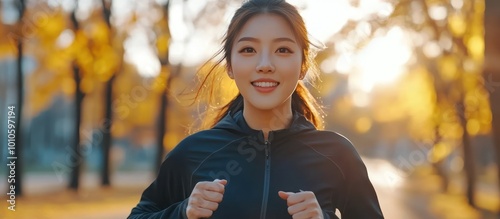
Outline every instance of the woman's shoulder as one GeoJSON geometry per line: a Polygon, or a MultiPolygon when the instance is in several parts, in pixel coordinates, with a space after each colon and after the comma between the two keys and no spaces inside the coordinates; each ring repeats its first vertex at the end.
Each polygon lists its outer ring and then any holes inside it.
{"type": "Polygon", "coordinates": [[[315,130],[308,133],[304,136],[299,137],[299,140],[305,144],[325,154],[341,154],[345,155],[350,154],[355,156],[359,156],[355,147],[353,143],[345,136],[337,132],[328,130],[315,130]]]}
{"type": "Polygon", "coordinates": [[[333,144],[345,147],[353,147],[353,145],[351,141],[345,136],[337,132],[329,130],[315,130],[306,134],[305,139],[312,141],[316,143],[331,144],[329,145],[333,144]]]}
{"type": "Polygon", "coordinates": [[[355,169],[357,171],[361,170],[364,165],[362,160],[357,150],[352,142],[345,136],[339,133],[334,131],[322,130],[318,130],[311,133],[303,142],[312,148],[318,153],[326,157],[335,163],[337,167],[341,169],[345,173],[355,169]]]}

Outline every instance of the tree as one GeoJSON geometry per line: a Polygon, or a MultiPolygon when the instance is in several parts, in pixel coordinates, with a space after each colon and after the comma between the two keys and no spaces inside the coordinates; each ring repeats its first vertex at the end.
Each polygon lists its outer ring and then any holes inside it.
{"type": "MultiPolygon", "coordinates": [[[[23,71],[22,65],[23,53],[23,33],[22,28],[23,19],[25,12],[26,4],[25,0],[20,0],[16,5],[19,10],[19,18],[17,22],[17,30],[20,37],[17,38],[17,51],[18,49],[17,58],[17,119],[15,129],[15,131],[17,134],[15,141],[15,154],[18,158],[22,157],[22,122],[22,118],[24,94],[23,71]]],[[[16,163],[16,180],[14,183],[16,195],[22,195],[22,176],[23,172],[21,158],[16,163]]]]}
{"type": "Polygon", "coordinates": [[[498,179],[498,187],[500,190],[500,100],[500,66],[498,60],[500,60],[500,44],[497,42],[500,37],[500,30],[498,27],[498,21],[500,21],[500,2],[493,0],[485,0],[485,18],[484,22],[485,30],[485,63],[483,73],[485,83],[484,86],[489,92],[490,107],[492,114],[492,135],[494,142],[494,146],[496,154],[498,179]]]}
{"type": "MultiPolygon", "coordinates": [[[[75,153],[74,159],[76,159],[72,168],[70,176],[69,187],[71,189],[76,190],[79,188],[79,184],[81,172],[81,168],[83,160],[81,153],[80,145],[80,132],[82,112],[82,105],[84,94],[81,89],[81,72],[79,67],[76,62],[72,64],[73,76],[75,83],[74,102],[75,100],[75,113],[74,136],[73,149],[75,153]]],[[[79,24],[76,17],[76,12],[78,5],[77,1],[74,1],[76,5],[70,15],[72,23],[73,30],[76,34],[79,30],[79,24]]]]}
{"type": "MultiPolygon", "coordinates": [[[[483,33],[481,1],[464,1],[462,5],[452,3],[447,1],[443,2],[418,1],[421,5],[424,16],[421,26],[416,22],[412,22],[416,30],[422,31],[424,39],[426,31],[431,40],[416,51],[427,64],[427,69],[432,75],[436,100],[434,107],[435,111],[433,118],[435,125],[434,139],[435,143],[430,155],[432,161],[436,164],[438,173],[444,177],[443,181],[447,182],[446,172],[438,164],[451,153],[454,142],[459,142],[462,147],[462,153],[465,173],[466,185],[465,192],[469,205],[475,207],[476,163],[471,138],[479,134],[489,133],[489,123],[486,119],[491,113],[481,109],[487,108],[489,104],[486,93],[482,85],[480,65],[483,61],[483,54],[484,45],[481,38],[483,33]],[[437,42],[439,46],[435,55],[424,48],[437,42]],[[432,12],[440,8],[445,10],[444,17],[432,12]]],[[[415,6],[404,0],[401,6],[411,8],[415,6]]]]}
{"type": "MultiPolygon", "coordinates": [[[[163,24],[159,29],[161,30],[159,38],[159,44],[157,41],[158,53],[159,59],[163,69],[162,73],[166,73],[168,80],[167,78],[165,89],[161,92],[160,99],[158,127],[157,140],[157,153],[155,161],[155,167],[157,172],[159,171],[163,158],[165,150],[164,142],[165,134],[167,130],[166,121],[169,102],[167,93],[170,92],[169,89],[172,82],[173,77],[177,75],[172,75],[170,71],[166,70],[171,68],[168,55],[169,47],[168,43],[171,37],[170,33],[169,20],[169,11],[170,1],[167,1],[163,9],[164,17],[160,23],[163,24]]],[[[178,68],[176,72],[181,72],[178,68]]],[[[161,81],[162,75],[159,76],[161,81]]]]}
{"type": "MultiPolygon", "coordinates": [[[[474,151],[470,139],[478,135],[488,134],[490,130],[490,114],[488,96],[482,84],[481,68],[484,46],[482,36],[483,32],[482,17],[482,1],[455,1],[441,0],[437,1],[421,0],[417,1],[403,0],[392,2],[392,10],[388,18],[375,14],[356,21],[349,21],[334,39],[338,60],[343,60],[344,56],[355,57],[351,60],[356,60],[359,51],[371,44],[379,35],[383,36],[395,30],[410,40],[406,44],[411,48],[413,57],[406,63],[406,73],[398,81],[401,85],[390,85],[370,91],[372,98],[370,118],[379,123],[390,123],[404,122],[411,138],[416,141],[430,145],[429,159],[443,179],[443,190],[447,187],[447,170],[442,165],[454,151],[461,149],[461,156],[455,159],[463,159],[466,183],[466,193],[470,205],[474,206],[475,168],[474,151]],[[368,26],[367,31],[363,31],[363,26],[368,26]]],[[[393,65],[395,60],[385,59],[386,63],[378,65],[393,65]]],[[[343,72],[356,76],[348,71],[343,72]]],[[[357,68],[350,68],[355,72],[357,68]]],[[[361,65],[365,63],[354,63],[361,65]]]]}
{"type": "MultiPolygon", "coordinates": [[[[157,139],[157,152],[155,162],[156,171],[158,171],[163,160],[166,146],[167,140],[171,140],[170,143],[175,143],[174,139],[169,139],[176,134],[167,135],[168,132],[173,133],[175,130],[169,130],[167,125],[176,121],[180,116],[173,118],[167,116],[174,110],[170,110],[175,106],[175,102],[168,98],[174,96],[172,89],[173,81],[178,79],[184,67],[182,62],[175,66],[171,65],[168,57],[169,45],[171,38],[170,28],[168,23],[170,18],[169,13],[171,1],[167,1],[164,7],[163,12],[164,18],[158,23],[159,29],[157,44],[158,55],[162,68],[162,73],[158,78],[161,82],[163,89],[160,94],[159,117],[157,139]]],[[[228,3],[232,1],[219,1],[218,4],[205,4],[199,12],[190,17],[186,5],[187,0],[182,2],[183,10],[187,10],[182,18],[190,32],[189,36],[183,42],[186,46],[195,35],[206,32],[210,29],[222,28],[222,24],[219,15],[226,12],[228,3]]],[[[208,37],[213,37],[212,42],[218,44],[219,39],[215,39],[215,35],[208,35],[208,37]]],[[[213,101],[219,104],[224,101],[213,101]]],[[[186,94],[183,90],[181,93],[186,94]]]]}
{"type": "Polygon", "coordinates": [[[441,118],[449,116],[440,122],[439,126],[450,124],[459,128],[457,133],[461,142],[464,165],[466,184],[466,195],[469,205],[475,207],[476,163],[471,138],[476,135],[489,132],[489,125],[487,119],[490,113],[480,109],[487,108],[489,104],[487,99],[487,95],[484,89],[481,85],[481,71],[479,67],[483,60],[483,56],[484,44],[482,38],[483,33],[482,18],[483,9],[484,4],[480,1],[466,2],[461,6],[453,5],[452,3],[446,4],[447,15],[446,18],[447,24],[443,25],[435,17],[431,20],[430,10],[433,5],[426,1],[422,1],[429,21],[434,20],[431,25],[438,40],[448,39],[451,43],[451,49],[443,48],[443,55],[437,59],[436,67],[439,73],[437,78],[444,83],[445,89],[444,93],[446,98],[441,100],[440,104],[445,103],[444,108],[445,110],[447,102],[452,104],[448,116],[446,109],[444,114],[437,114],[441,118]],[[464,63],[470,63],[469,67],[464,63]]]}
{"type": "MultiPolygon", "coordinates": [[[[104,186],[110,186],[110,151],[112,144],[111,127],[113,119],[112,108],[111,104],[113,96],[113,87],[114,81],[116,77],[116,73],[112,73],[112,75],[106,82],[105,88],[104,103],[105,108],[104,117],[104,121],[108,124],[109,129],[105,130],[103,134],[102,149],[103,153],[102,161],[101,184],[104,186]]],[[[106,23],[109,30],[112,28],[110,20],[111,14],[111,8],[112,0],[102,0],[102,5],[103,15],[106,23]]]]}

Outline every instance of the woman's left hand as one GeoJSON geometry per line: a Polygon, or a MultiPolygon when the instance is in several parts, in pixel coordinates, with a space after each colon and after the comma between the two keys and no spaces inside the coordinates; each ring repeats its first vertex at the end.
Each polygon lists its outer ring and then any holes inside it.
{"type": "Polygon", "coordinates": [[[279,191],[278,195],[283,199],[287,201],[288,209],[288,213],[295,219],[323,219],[323,213],[314,193],[310,191],[303,191],[295,193],[291,192],[287,192],[279,191]]]}

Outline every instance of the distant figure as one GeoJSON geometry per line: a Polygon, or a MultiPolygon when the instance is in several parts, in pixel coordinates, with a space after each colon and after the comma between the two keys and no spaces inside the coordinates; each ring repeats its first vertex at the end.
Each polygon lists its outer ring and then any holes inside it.
{"type": "MultiPolygon", "coordinates": [[[[337,209],[343,218],[377,219],[383,217],[373,186],[369,180],[365,166],[357,152],[349,140],[335,132],[318,130],[323,124],[318,104],[304,85],[303,78],[315,76],[310,49],[312,45],[308,38],[304,22],[296,8],[283,0],[248,0],[236,11],[227,30],[221,51],[223,57],[219,64],[223,63],[228,76],[236,82],[239,94],[222,109],[212,128],[192,134],[179,143],[166,157],[154,182],[143,193],[140,201],[128,218],[189,218],[255,219],[308,218],[338,218],[335,213],[337,209]]],[[[214,86],[211,80],[205,80],[203,85],[214,86]]],[[[208,75],[217,72],[213,69],[208,75]]]]}

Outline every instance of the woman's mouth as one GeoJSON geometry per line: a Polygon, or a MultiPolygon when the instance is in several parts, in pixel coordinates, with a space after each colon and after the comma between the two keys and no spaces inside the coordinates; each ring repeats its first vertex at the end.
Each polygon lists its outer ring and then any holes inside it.
{"type": "Polygon", "coordinates": [[[255,82],[253,82],[251,83],[256,90],[261,93],[267,93],[271,92],[275,90],[279,84],[279,82],[260,81],[259,81],[255,82]]]}

